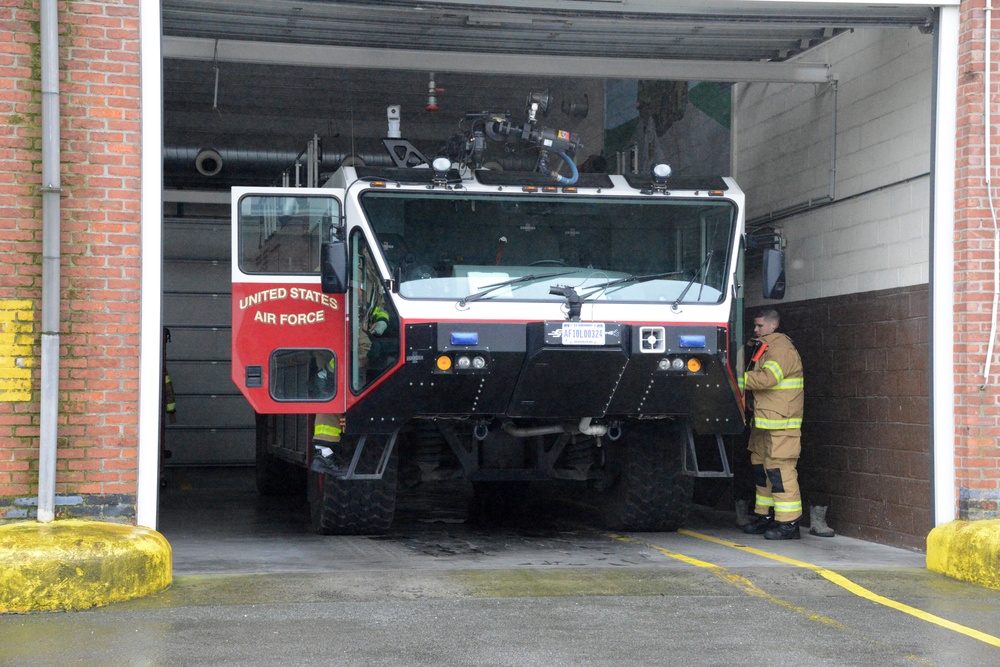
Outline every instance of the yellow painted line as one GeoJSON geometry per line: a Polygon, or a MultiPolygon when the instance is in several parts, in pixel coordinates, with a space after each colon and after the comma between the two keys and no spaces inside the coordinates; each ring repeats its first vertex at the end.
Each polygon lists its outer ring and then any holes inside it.
{"type": "Polygon", "coordinates": [[[760,598],[806,617],[811,620],[839,630],[850,631],[850,628],[831,618],[813,613],[806,609],[771,595],[743,576],[733,573],[721,566],[684,555],[647,542],[640,542],[631,538],[611,533],[612,538],[619,541],[632,544],[639,544],[658,551],[664,555],[693,566],[705,569],[726,583],[734,586],[755,597],[760,598]]]}
{"type": "Polygon", "coordinates": [[[679,533],[794,566],[810,570],[831,582],[860,597],[896,610],[941,627],[967,636],[993,646],[1000,647],[1000,638],[954,622],[875,593],[851,581],[842,575],[817,565],[783,556],[744,545],[680,528],[679,533]]]}

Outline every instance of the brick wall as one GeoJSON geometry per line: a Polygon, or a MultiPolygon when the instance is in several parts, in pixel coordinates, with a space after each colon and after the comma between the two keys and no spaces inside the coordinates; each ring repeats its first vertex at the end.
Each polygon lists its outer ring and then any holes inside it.
{"type": "Polygon", "coordinates": [[[828,521],[839,533],[882,543],[921,549],[931,525],[930,509],[928,287],[924,285],[797,302],[778,307],[782,317],[781,330],[791,336],[802,357],[806,375],[806,401],[803,434],[803,451],[799,467],[805,505],[828,505],[828,521]]]}
{"type": "MultiPolygon", "coordinates": [[[[955,243],[956,253],[955,286],[956,468],[960,518],[1000,517],[1000,405],[1000,367],[995,348],[990,376],[985,382],[983,376],[992,321],[994,228],[985,181],[984,101],[985,97],[984,64],[985,0],[962,2],[959,50],[955,243]]],[[[1000,106],[993,103],[991,123],[991,158],[994,205],[1000,207],[997,190],[1000,161],[1000,137],[996,128],[1000,118],[1000,106]]],[[[992,99],[997,101],[1000,82],[1000,16],[994,15],[990,33],[991,55],[992,99]]]]}
{"type": "MultiPolygon", "coordinates": [[[[129,522],[134,517],[137,470],[140,244],[140,98],[138,0],[61,3],[59,9],[61,144],[61,348],[56,492],[58,516],[100,516],[129,522]]],[[[33,354],[21,357],[23,367],[32,368],[28,390],[14,395],[0,391],[0,521],[32,517],[37,493],[41,270],[41,169],[40,58],[38,1],[0,5],[0,304],[21,304],[31,326],[18,334],[32,337],[33,354]]],[[[14,340],[6,337],[9,309],[0,308],[0,357],[12,356],[14,340]]]]}

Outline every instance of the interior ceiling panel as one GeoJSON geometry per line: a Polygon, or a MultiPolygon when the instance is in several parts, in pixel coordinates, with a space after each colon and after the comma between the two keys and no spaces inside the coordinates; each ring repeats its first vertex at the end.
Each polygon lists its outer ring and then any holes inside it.
{"type": "Polygon", "coordinates": [[[844,31],[862,27],[890,27],[930,31],[934,14],[930,5],[912,0],[889,6],[862,3],[713,0],[542,0],[514,2],[510,0],[381,0],[370,2],[346,0],[162,0],[165,169],[166,187],[223,187],[233,168],[208,181],[192,168],[198,148],[213,147],[228,157],[243,150],[247,166],[291,161],[314,132],[341,147],[384,135],[386,103],[402,105],[404,135],[413,138],[447,138],[464,112],[503,109],[521,113],[525,94],[567,77],[616,78],[671,78],[707,81],[754,80],[750,73],[808,63],[808,50],[844,31]],[[440,114],[425,114],[430,71],[436,72],[442,101],[440,114]],[[700,64],[733,75],[733,79],[714,77],[700,64]]]}

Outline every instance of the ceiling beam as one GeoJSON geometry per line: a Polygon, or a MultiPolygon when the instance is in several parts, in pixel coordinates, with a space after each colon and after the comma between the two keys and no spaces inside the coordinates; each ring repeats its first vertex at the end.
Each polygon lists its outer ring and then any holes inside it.
{"type": "Polygon", "coordinates": [[[796,62],[730,62],[699,60],[571,57],[382,49],[226,40],[164,36],[162,42],[163,58],[268,64],[311,67],[382,69],[599,78],[731,82],[827,83],[832,77],[828,65],[796,62]]]}

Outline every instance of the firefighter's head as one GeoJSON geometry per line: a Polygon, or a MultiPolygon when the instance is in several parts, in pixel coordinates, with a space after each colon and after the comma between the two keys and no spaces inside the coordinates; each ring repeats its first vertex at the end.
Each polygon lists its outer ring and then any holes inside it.
{"type": "Polygon", "coordinates": [[[759,337],[767,335],[777,330],[780,322],[780,318],[777,312],[773,309],[764,309],[759,312],[754,320],[754,333],[755,337],[759,337]]]}

